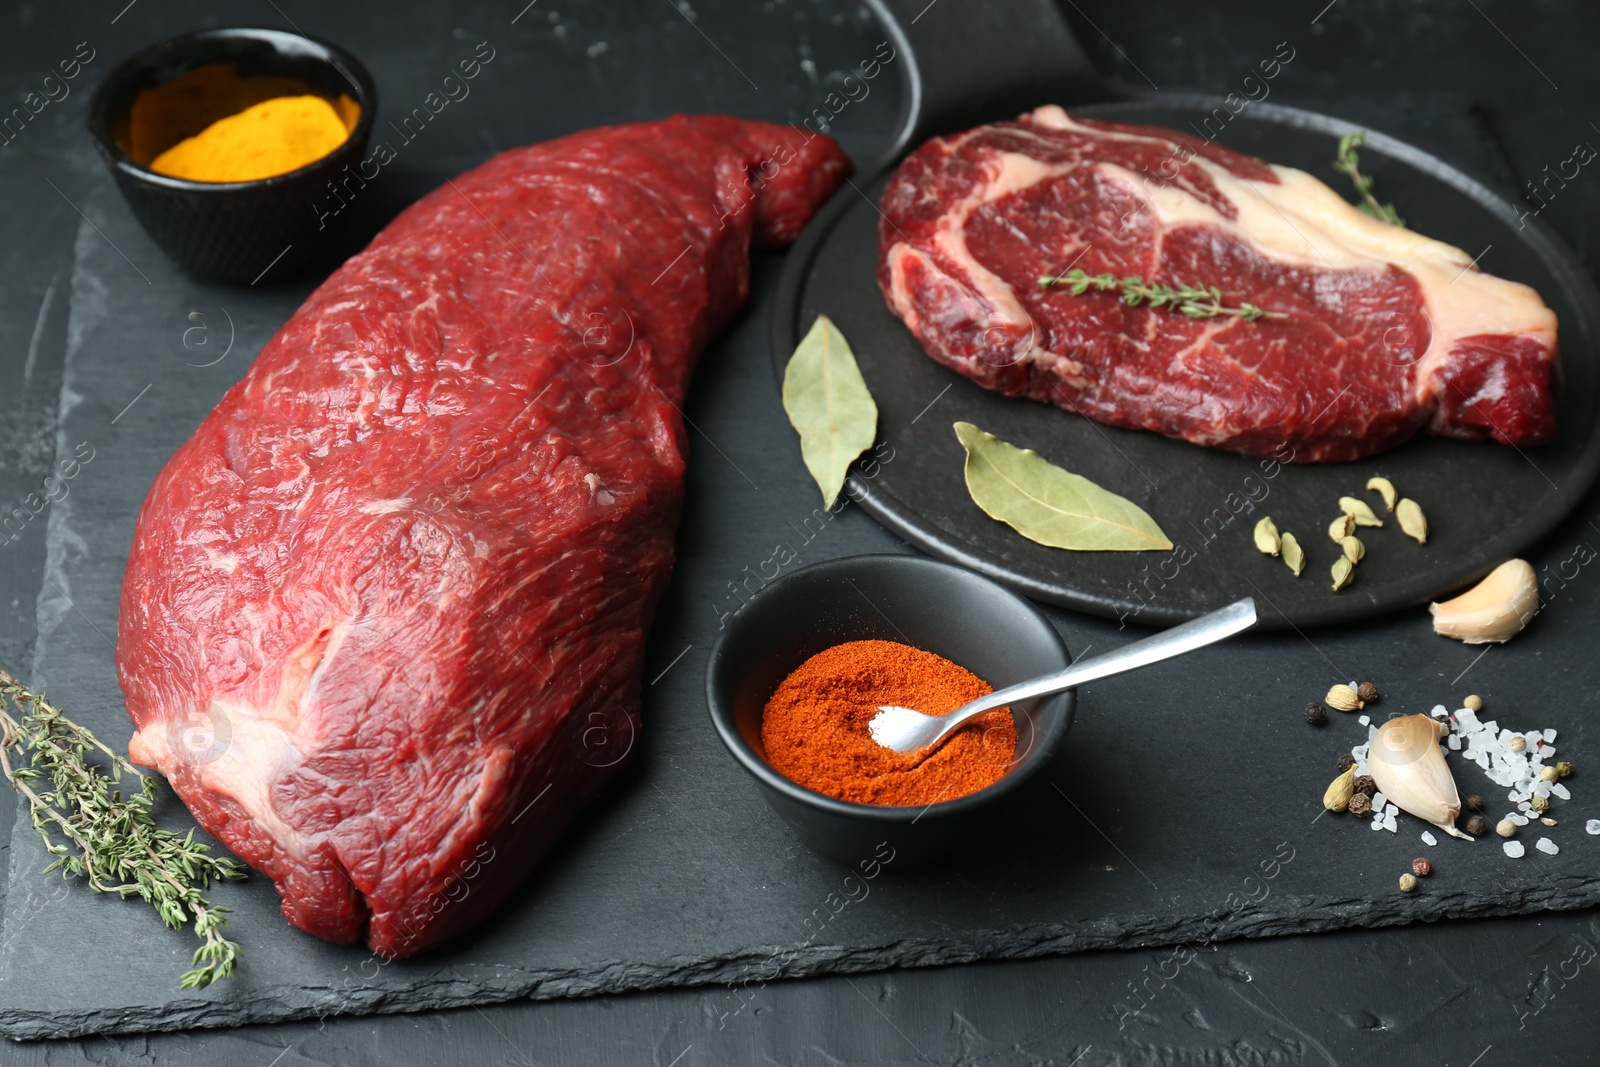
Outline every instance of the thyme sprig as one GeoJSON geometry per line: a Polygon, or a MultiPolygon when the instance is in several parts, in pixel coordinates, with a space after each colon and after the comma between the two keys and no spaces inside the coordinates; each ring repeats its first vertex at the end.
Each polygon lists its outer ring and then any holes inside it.
{"type": "Polygon", "coordinates": [[[1138,275],[1119,278],[1111,274],[1090,275],[1079,267],[1059,276],[1043,275],[1038,278],[1040,289],[1049,289],[1059,284],[1067,285],[1070,295],[1082,295],[1092,289],[1101,292],[1120,291],[1121,301],[1130,306],[1146,305],[1176,312],[1191,318],[1211,318],[1219,315],[1236,317],[1245,321],[1254,321],[1262,318],[1283,319],[1288,317],[1287,313],[1266,311],[1256,305],[1246,302],[1234,307],[1224,305],[1220,288],[1148,283],[1138,275]]]}
{"type": "Polygon", "coordinates": [[[1362,200],[1357,206],[1359,210],[1373,217],[1403,228],[1407,225],[1399,215],[1393,204],[1380,202],[1372,192],[1374,181],[1370,176],[1363,174],[1359,168],[1359,156],[1355,149],[1364,144],[1364,132],[1353,131],[1343,135],[1339,140],[1334,168],[1350,178],[1362,200]]]}
{"type": "Polygon", "coordinates": [[[54,859],[43,873],[61,870],[64,878],[82,877],[95,891],[142,899],[153,906],[167,926],[177,930],[190,923],[202,943],[193,955],[193,968],[182,976],[180,989],[200,989],[235,973],[241,946],[223,936],[229,909],[209,903],[203,893],[213,881],[245,878],[246,868],[235,859],[210,856],[210,846],[156,825],[152,813],[158,783],[10,675],[0,669],[0,772],[28,802],[33,824],[54,859]],[[125,796],[119,788],[125,771],[139,781],[137,790],[125,796]],[[96,761],[102,756],[112,767],[109,776],[96,761]]]}

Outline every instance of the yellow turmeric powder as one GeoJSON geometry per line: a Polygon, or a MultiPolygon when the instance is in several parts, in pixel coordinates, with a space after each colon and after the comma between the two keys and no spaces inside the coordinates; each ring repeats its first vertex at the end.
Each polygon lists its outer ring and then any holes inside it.
{"type": "Polygon", "coordinates": [[[149,167],[157,173],[199,182],[238,182],[267,178],[298,169],[330,153],[346,140],[349,132],[332,105],[319,96],[305,95],[270,99],[215,122],[197,135],[182,141],[158,155],[149,167]]]}

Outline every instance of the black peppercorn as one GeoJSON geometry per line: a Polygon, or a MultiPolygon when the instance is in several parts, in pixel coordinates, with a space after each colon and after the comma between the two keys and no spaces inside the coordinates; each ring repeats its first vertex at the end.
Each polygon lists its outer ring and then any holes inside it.
{"type": "Polygon", "coordinates": [[[1355,792],[1370,798],[1376,794],[1377,788],[1375,781],[1370,775],[1359,775],[1354,780],[1354,786],[1355,792]]]}
{"type": "Polygon", "coordinates": [[[1467,819],[1465,829],[1468,834],[1475,837],[1484,835],[1488,830],[1488,825],[1484,816],[1478,814],[1474,814],[1467,819]]]}
{"type": "Polygon", "coordinates": [[[1342,772],[1353,766],[1355,762],[1354,757],[1348,752],[1342,752],[1338,757],[1336,762],[1338,769],[1342,772]]]}
{"type": "Polygon", "coordinates": [[[1466,805],[1468,809],[1475,811],[1481,811],[1483,807],[1483,798],[1478,795],[1469,795],[1466,799],[1466,805]]]}
{"type": "Polygon", "coordinates": [[[1306,722],[1313,726],[1324,726],[1327,721],[1327,709],[1322,703],[1313,701],[1306,704],[1303,714],[1306,722]]]}
{"type": "Polygon", "coordinates": [[[1350,814],[1358,818],[1366,818],[1372,814],[1372,805],[1369,797],[1364,794],[1356,793],[1351,798],[1348,805],[1348,810],[1350,814]]]}
{"type": "Polygon", "coordinates": [[[1357,688],[1357,695],[1361,701],[1368,704],[1375,703],[1380,700],[1380,695],[1376,686],[1370,682],[1362,682],[1357,688]]]}

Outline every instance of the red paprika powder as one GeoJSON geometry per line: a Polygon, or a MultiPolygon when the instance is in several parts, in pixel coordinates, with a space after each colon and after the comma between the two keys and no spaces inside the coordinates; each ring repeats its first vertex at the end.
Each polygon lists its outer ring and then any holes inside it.
{"type": "Polygon", "coordinates": [[[935,715],[947,713],[994,690],[966,669],[940,656],[894,641],[866,640],[843,643],[815,654],[784,679],[765,706],[762,723],[763,756],[774,769],[801,786],[849,802],[880,805],[921,805],[955,799],[991,785],[1006,773],[1014,757],[1017,730],[1009,708],[996,709],[974,718],[924,759],[922,753],[901,754],[875,743],[868,726],[881,705],[897,705],[935,715]]]}

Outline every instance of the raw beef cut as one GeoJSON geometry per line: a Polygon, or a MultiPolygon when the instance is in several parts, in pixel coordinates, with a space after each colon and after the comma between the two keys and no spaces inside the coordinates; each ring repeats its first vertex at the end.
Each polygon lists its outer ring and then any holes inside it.
{"type": "Polygon", "coordinates": [[[1531,288],[1481,273],[1462,250],[1363,215],[1316,178],[1169,130],[1075,119],[1051,105],[1025,116],[927,142],[901,165],[882,194],[879,281],[889,304],[933,358],[997,392],[1045,401],[1109,424],[1157,432],[1203,445],[1303,462],[1351,460],[1392,448],[1418,431],[1532,447],[1555,437],[1556,318],[1531,288]],[[1250,302],[1285,319],[1190,318],[1165,310],[1125,306],[1113,292],[1072,296],[1064,286],[1041,288],[1040,279],[1074,268],[1155,282],[1220,287],[1227,307],[1250,302]]]}
{"type": "Polygon", "coordinates": [[[140,515],[123,586],[116,662],[135,732],[129,755],[165,775],[206,830],[276,883],[290,923],[336,943],[362,940],[385,957],[409,956],[473,925],[504,901],[589,798],[612,776],[638,736],[641,660],[647,629],[672,567],[687,444],[680,409],[696,356],[747,296],[749,248],[785,245],[851,168],[835,142],[788,128],[713,115],[600,129],[505,153],[415,203],[314,292],[154,481],[140,515]]]}

